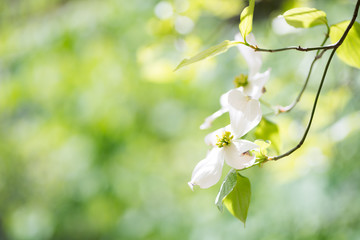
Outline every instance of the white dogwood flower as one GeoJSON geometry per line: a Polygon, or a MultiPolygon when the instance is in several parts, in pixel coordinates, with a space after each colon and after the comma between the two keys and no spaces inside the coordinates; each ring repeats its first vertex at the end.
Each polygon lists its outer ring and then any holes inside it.
{"type": "MultiPolygon", "coordinates": [[[[255,51],[251,48],[245,45],[239,44],[238,48],[247,63],[249,70],[249,76],[242,74],[235,78],[234,83],[236,88],[241,91],[246,95],[254,99],[259,99],[264,91],[264,86],[268,80],[270,76],[270,69],[269,69],[263,73],[259,73],[262,63],[262,59],[260,53],[255,51]]],[[[220,102],[221,108],[217,111],[205,119],[204,123],[200,125],[200,129],[205,129],[209,128],[214,120],[219,117],[223,114],[229,111],[228,97],[229,91],[220,97],[220,102]]],[[[247,41],[249,44],[256,45],[256,41],[252,33],[247,36],[247,41]]],[[[235,35],[235,41],[243,41],[243,40],[240,34],[235,35]]]]}
{"type": "Polygon", "coordinates": [[[197,185],[201,188],[208,188],[212,186],[217,183],[220,179],[222,174],[222,170],[224,161],[230,166],[236,169],[241,169],[252,166],[255,162],[255,156],[250,154],[249,151],[254,149],[259,148],[259,146],[249,141],[240,139],[234,139],[234,135],[230,132],[223,129],[217,132],[222,134],[216,136],[216,143],[217,147],[212,148],[208,153],[205,159],[201,160],[195,167],[193,171],[191,181],[188,183],[192,190],[193,186],[197,185]]]}
{"type": "Polygon", "coordinates": [[[251,155],[249,151],[260,147],[256,144],[240,138],[253,128],[260,122],[262,115],[259,101],[258,100],[247,98],[241,91],[233,90],[229,92],[228,96],[230,119],[230,124],[224,128],[219,129],[209,134],[205,138],[205,142],[213,147],[212,148],[204,159],[197,164],[193,171],[191,180],[188,184],[193,190],[193,186],[197,185],[203,188],[207,188],[217,183],[221,177],[222,173],[222,169],[224,161],[230,166],[236,169],[241,169],[249,167],[255,163],[255,156],[251,155]]]}
{"type": "MultiPolygon", "coordinates": [[[[241,75],[235,79],[234,83],[237,87],[242,89],[246,95],[256,99],[259,99],[263,93],[264,86],[268,80],[270,76],[270,69],[269,69],[263,73],[259,73],[262,65],[262,58],[260,52],[257,52],[253,49],[249,47],[242,44],[236,45],[247,63],[249,70],[249,76],[241,75]]],[[[248,43],[254,46],[257,46],[257,44],[254,36],[251,32],[246,38],[248,43]]],[[[240,33],[235,36],[235,40],[242,42],[244,41],[240,33]]]]}

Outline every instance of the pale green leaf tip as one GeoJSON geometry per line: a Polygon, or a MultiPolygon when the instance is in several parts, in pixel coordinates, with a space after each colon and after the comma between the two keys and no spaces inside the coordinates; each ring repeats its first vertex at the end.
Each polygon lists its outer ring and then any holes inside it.
{"type": "Polygon", "coordinates": [[[184,62],[188,61],[189,59],[186,58],[184,59],[180,62],[180,65],[179,63],[173,71],[174,72],[181,68],[184,62]]]}

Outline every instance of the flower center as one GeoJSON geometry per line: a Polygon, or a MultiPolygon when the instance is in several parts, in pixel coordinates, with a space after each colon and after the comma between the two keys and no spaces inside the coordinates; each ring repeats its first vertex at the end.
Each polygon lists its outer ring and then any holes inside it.
{"type": "Polygon", "coordinates": [[[216,145],[220,148],[221,148],[230,144],[232,139],[233,139],[234,136],[230,134],[232,133],[228,131],[225,131],[221,137],[217,135],[217,140],[218,138],[216,145]]]}
{"type": "Polygon", "coordinates": [[[233,81],[236,88],[242,87],[246,87],[248,84],[248,76],[243,74],[239,74],[241,75],[235,77],[234,81],[233,81]]]}

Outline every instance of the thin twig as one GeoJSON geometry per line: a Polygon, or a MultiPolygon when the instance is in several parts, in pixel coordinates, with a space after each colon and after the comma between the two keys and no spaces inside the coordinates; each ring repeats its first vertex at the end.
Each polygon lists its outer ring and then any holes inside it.
{"type": "Polygon", "coordinates": [[[283,154],[274,157],[270,157],[269,160],[278,160],[289,155],[301,147],[305,140],[310,129],[315,112],[317,104],[318,99],[324,82],[328,68],[332,59],[332,58],[336,51],[336,47],[335,49],[333,49],[326,65],[320,84],[315,98],[311,114],[307,127],[302,138],[298,144],[293,148],[287,152],[283,154]]]}
{"type": "Polygon", "coordinates": [[[250,45],[248,46],[252,48],[256,51],[267,52],[272,52],[270,53],[277,52],[278,52],[290,50],[295,50],[303,52],[306,52],[320,50],[326,50],[333,49],[337,47],[337,43],[333,44],[325,46],[313,47],[307,48],[299,46],[292,46],[283,48],[275,49],[268,49],[260,48],[257,46],[250,45]]]}
{"type": "MultiPolygon", "coordinates": [[[[356,19],[358,13],[359,5],[359,1],[358,1],[355,7],[355,11],[354,12],[353,17],[347,28],[341,38],[337,43],[328,45],[327,46],[311,47],[305,48],[307,47],[296,46],[292,46],[283,48],[275,49],[268,49],[260,48],[257,46],[255,46],[247,44],[246,45],[252,48],[256,51],[269,52],[278,52],[290,50],[295,50],[305,52],[311,51],[322,50],[337,49],[343,42],[354,23],[356,19]]],[[[329,29],[329,27],[327,24],[327,28],[329,29]]]]}
{"type": "Polygon", "coordinates": [[[341,46],[347,35],[354,23],[358,14],[358,12],[360,4],[360,0],[358,0],[356,5],[355,8],[353,16],[349,24],[341,38],[336,44],[337,45],[332,51],[330,55],[326,64],[320,84],[316,95],[312,109],[312,110],[309,121],[303,136],[299,143],[296,146],[285,153],[277,156],[271,157],[269,157],[269,160],[278,160],[287,156],[288,156],[294,152],[301,147],[305,140],[310,129],[312,123],[316,108],[317,104],[322,88],[324,82],[326,77],[326,75],[332,59],[338,47],[341,46]]]}
{"type": "MultiPolygon", "coordinates": [[[[318,50],[310,66],[310,68],[307,77],[303,86],[298,96],[297,97],[290,105],[286,106],[277,106],[278,112],[279,113],[283,113],[291,111],[301,99],[302,95],[306,88],[312,72],[313,67],[316,61],[322,57],[322,55],[327,51],[325,50],[321,50],[323,51],[318,50]]],[[[325,37],[321,45],[319,46],[323,46],[329,37],[329,32],[327,32],[325,37]]]]}

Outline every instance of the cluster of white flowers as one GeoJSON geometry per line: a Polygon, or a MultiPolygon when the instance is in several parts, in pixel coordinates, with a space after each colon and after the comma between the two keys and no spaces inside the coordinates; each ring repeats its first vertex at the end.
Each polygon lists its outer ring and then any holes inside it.
{"type": "MultiPolygon", "coordinates": [[[[221,109],[205,119],[204,123],[199,128],[206,129],[210,127],[213,121],[224,113],[229,112],[230,118],[230,124],[209,134],[205,138],[205,142],[212,147],[208,152],[206,157],[196,165],[193,171],[191,181],[188,183],[192,190],[193,186],[197,185],[201,188],[207,188],[212,186],[220,180],[224,161],[230,166],[235,169],[241,169],[249,167],[255,163],[256,157],[249,152],[260,147],[254,143],[240,138],[258,125],[261,120],[262,116],[259,99],[264,92],[264,84],[268,81],[270,74],[270,69],[262,73],[259,72],[262,64],[262,59],[260,53],[244,45],[239,44],[238,48],[248,65],[249,69],[249,76],[241,75],[235,78],[236,88],[225,93],[220,98],[221,109]]],[[[255,37],[251,34],[246,37],[248,43],[256,46],[255,37]]],[[[241,35],[237,34],[234,40],[243,42],[241,35]]]]}

